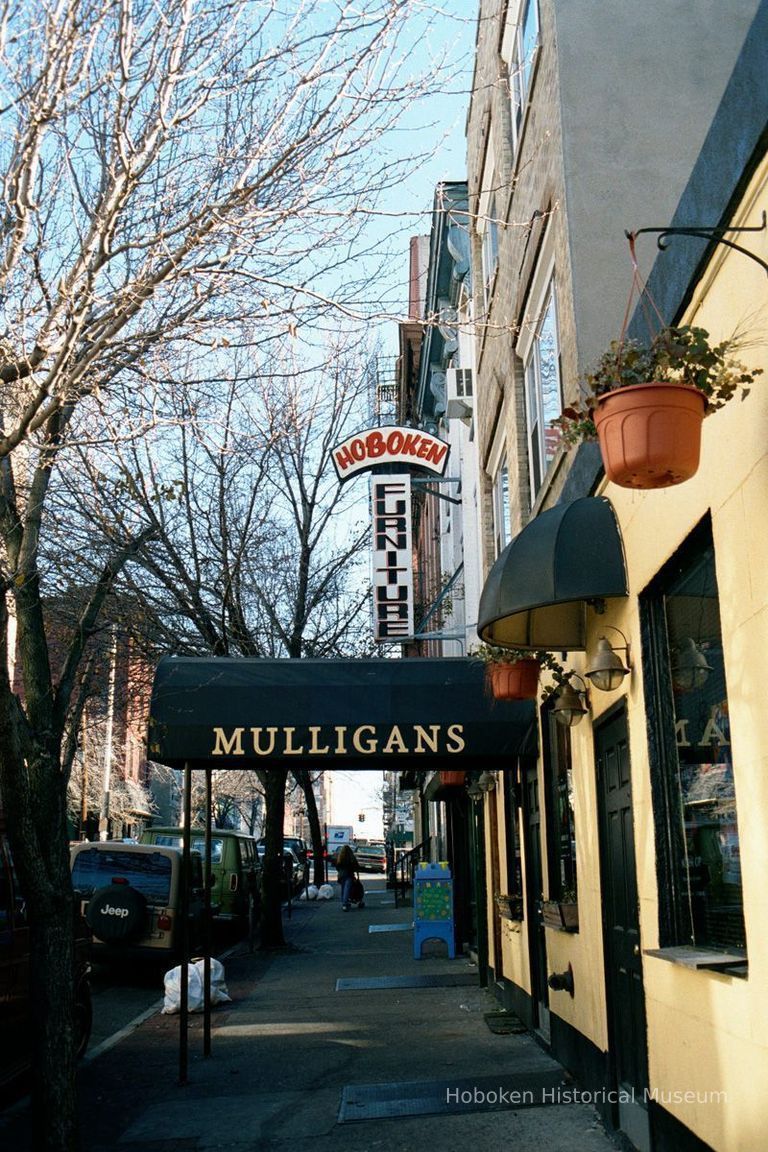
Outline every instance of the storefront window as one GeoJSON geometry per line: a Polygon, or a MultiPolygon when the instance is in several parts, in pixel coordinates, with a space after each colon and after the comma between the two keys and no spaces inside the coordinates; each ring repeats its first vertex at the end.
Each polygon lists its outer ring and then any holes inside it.
{"type": "Polygon", "coordinates": [[[557,722],[550,710],[547,716],[546,767],[549,778],[549,802],[547,806],[549,857],[549,898],[555,900],[576,900],[577,890],[576,851],[573,780],[570,735],[570,730],[557,722]]]}
{"type": "Polygon", "coordinates": [[[507,857],[507,874],[506,891],[511,894],[522,895],[522,872],[520,838],[518,832],[518,819],[519,805],[513,772],[505,772],[501,774],[503,782],[505,801],[505,821],[507,857]]]}
{"type": "Polygon", "coordinates": [[[664,756],[660,795],[664,796],[666,811],[657,811],[659,839],[671,844],[668,887],[675,905],[671,925],[675,942],[720,949],[745,947],[738,821],[714,550],[708,523],[667,567],[655,585],[648,606],[656,622],[658,651],[669,678],[673,703],[674,743],[662,740],[660,747],[674,748],[674,755],[664,756]]]}
{"type": "Polygon", "coordinates": [[[713,547],[709,547],[688,565],[679,578],[671,583],[664,603],[674,700],[677,757],[676,786],[681,822],[683,883],[692,943],[703,946],[745,946],[739,840],[727,700],[713,547]]]}

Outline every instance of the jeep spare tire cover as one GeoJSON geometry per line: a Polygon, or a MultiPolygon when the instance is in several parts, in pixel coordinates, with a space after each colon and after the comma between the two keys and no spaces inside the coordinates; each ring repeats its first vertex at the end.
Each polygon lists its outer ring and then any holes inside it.
{"type": "Polygon", "coordinates": [[[86,912],[86,921],[96,937],[104,942],[129,942],[142,934],[146,918],[146,900],[142,893],[129,885],[111,885],[95,892],[88,905],[86,912]]]}

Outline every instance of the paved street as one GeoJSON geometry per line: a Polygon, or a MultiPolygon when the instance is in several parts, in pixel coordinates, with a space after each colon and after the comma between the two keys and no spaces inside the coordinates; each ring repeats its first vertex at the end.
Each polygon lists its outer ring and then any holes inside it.
{"type": "MultiPolygon", "coordinates": [[[[226,961],[227,980],[232,1003],[214,1009],[212,1057],[203,1060],[201,1019],[192,1019],[188,1085],[178,1085],[178,1018],[154,1015],[81,1067],[80,1080],[82,1149],[86,1152],[200,1152],[209,1149],[334,1152],[382,1148],[395,1152],[422,1148],[513,1147],[520,1152],[611,1152],[615,1147],[589,1105],[552,1102],[568,1094],[561,1070],[527,1034],[498,1034],[490,1031],[483,1015],[499,1006],[478,984],[475,968],[463,957],[449,962],[435,945],[420,961],[412,958],[411,909],[394,907],[393,897],[369,876],[367,908],[343,913],[338,902],[299,904],[286,928],[289,946],[278,955],[250,955],[243,945],[226,961]]],[[[20,1152],[29,1147],[29,1115],[24,1108],[0,1118],[0,1145],[20,1152]]]]}

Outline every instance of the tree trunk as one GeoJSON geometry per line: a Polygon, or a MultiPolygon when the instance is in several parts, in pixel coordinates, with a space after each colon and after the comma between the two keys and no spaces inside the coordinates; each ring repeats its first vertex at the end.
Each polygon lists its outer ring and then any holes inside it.
{"type": "Polygon", "coordinates": [[[30,901],[30,913],[36,924],[45,926],[31,932],[30,980],[35,1054],[33,1069],[33,1115],[35,1148],[47,1152],[73,1152],[78,1147],[75,1068],[76,1064],[74,1027],[74,919],[68,858],[55,892],[52,887],[38,903],[38,898],[30,901]]]}
{"type": "Polygon", "coordinates": [[[283,833],[287,769],[276,766],[264,770],[262,777],[265,790],[266,818],[265,823],[265,848],[262,878],[262,896],[260,926],[260,949],[271,949],[285,945],[282,921],[283,840],[283,833]]]}
{"type": "Polygon", "coordinates": [[[294,777],[301,788],[305,797],[313,854],[313,883],[318,886],[325,882],[325,868],[323,834],[319,818],[316,799],[314,792],[311,775],[308,769],[294,770],[294,777]]]}
{"type": "MultiPolygon", "coordinates": [[[[30,983],[33,1059],[32,1104],[35,1149],[41,1152],[74,1152],[77,1146],[75,1073],[74,984],[74,905],[69,864],[69,847],[66,835],[66,790],[58,763],[50,754],[39,754],[33,763],[13,763],[11,742],[0,740],[0,785],[14,860],[25,899],[30,929],[30,983]],[[27,774],[35,777],[34,809],[30,806],[27,795],[27,774]]],[[[14,704],[3,692],[0,735],[15,727],[9,713],[14,704]]]]}

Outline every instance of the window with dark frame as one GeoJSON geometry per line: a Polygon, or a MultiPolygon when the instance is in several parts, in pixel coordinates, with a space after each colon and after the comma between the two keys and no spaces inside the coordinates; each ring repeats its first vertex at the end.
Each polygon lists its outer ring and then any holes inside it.
{"type": "Polygon", "coordinates": [[[518,822],[519,803],[516,786],[515,776],[514,772],[502,772],[502,776],[504,792],[507,870],[507,886],[506,890],[508,894],[522,897],[523,888],[522,879],[521,849],[518,822]]]}
{"type": "Polygon", "coordinates": [[[640,598],[652,693],[658,705],[650,710],[653,791],[659,871],[662,945],[686,944],[718,950],[746,948],[737,810],[714,547],[709,519],[701,524],[640,598]]]}
{"type": "Polygon", "coordinates": [[[546,818],[549,870],[549,899],[565,902],[577,900],[577,876],[573,776],[570,729],[558,723],[550,707],[544,709],[544,765],[547,801],[546,818]]]}

